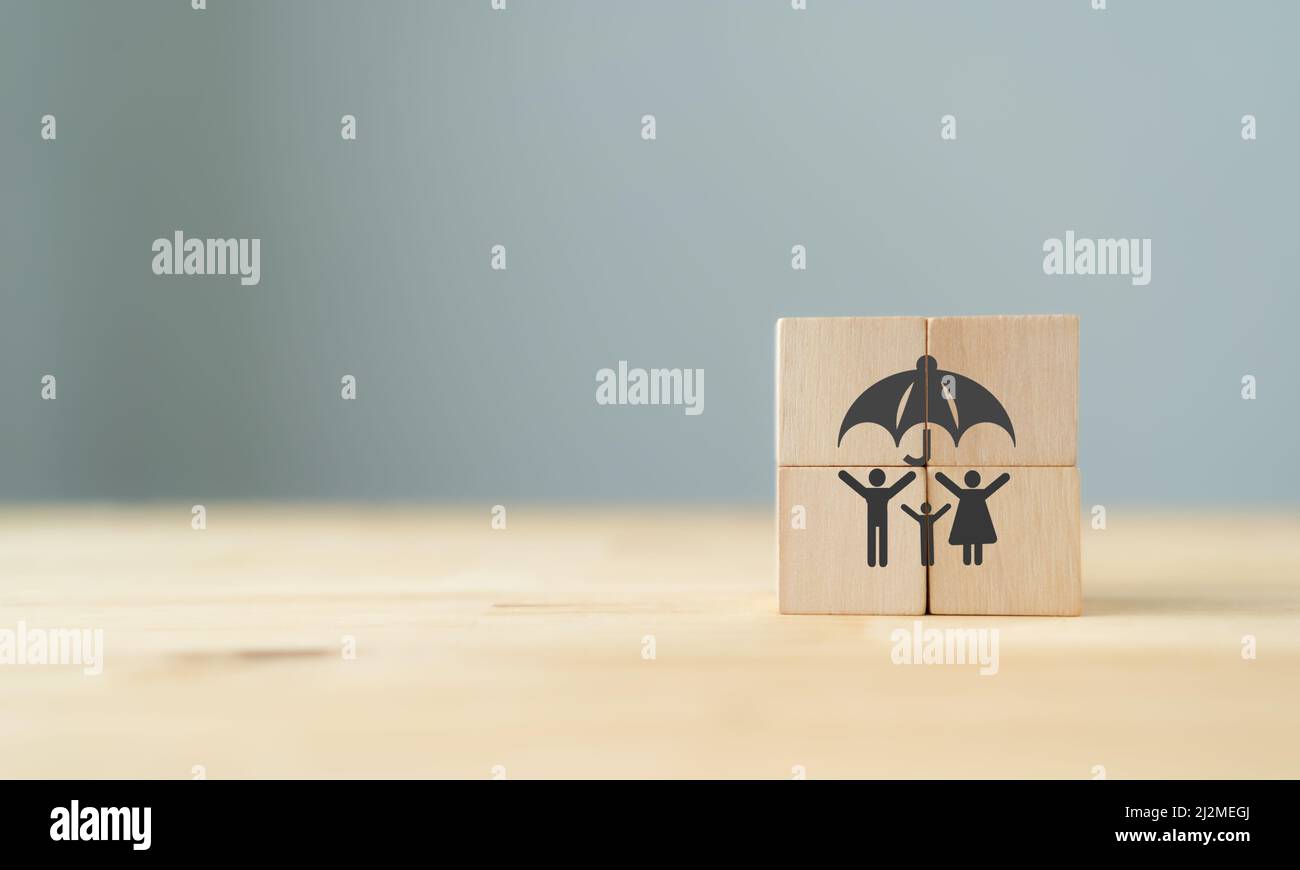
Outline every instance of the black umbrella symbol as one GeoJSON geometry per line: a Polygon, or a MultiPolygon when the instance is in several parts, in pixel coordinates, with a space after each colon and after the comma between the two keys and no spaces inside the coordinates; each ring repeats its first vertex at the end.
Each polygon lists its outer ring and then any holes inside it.
{"type": "MultiPolygon", "coordinates": [[[[841,443],[848,430],[861,423],[873,423],[884,427],[899,445],[904,434],[914,426],[926,424],[928,403],[928,422],[948,431],[956,446],[965,432],[979,423],[992,423],[1004,429],[1015,443],[1015,435],[1009,416],[997,398],[979,383],[963,375],[939,369],[936,359],[928,355],[918,358],[915,370],[900,372],[877,381],[855,400],[844,417],[837,444],[841,443]]],[[[923,457],[906,456],[904,461],[913,466],[925,465],[930,459],[930,429],[924,429],[923,457]]]]}

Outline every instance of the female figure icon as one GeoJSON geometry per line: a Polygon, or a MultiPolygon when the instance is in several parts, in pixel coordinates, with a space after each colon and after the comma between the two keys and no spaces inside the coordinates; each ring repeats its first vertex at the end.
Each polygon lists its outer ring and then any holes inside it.
{"type": "Polygon", "coordinates": [[[958,486],[942,472],[936,473],[935,479],[949,490],[958,500],[958,507],[951,527],[949,543],[963,546],[963,565],[982,565],[983,545],[997,542],[997,535],[987,505],[987,499],[1010,480],[1010,474],[1004,473],[984,489],[979,487],[981,477],[977,471],[971,470],[964,475],[965,489],[958,486]]]}

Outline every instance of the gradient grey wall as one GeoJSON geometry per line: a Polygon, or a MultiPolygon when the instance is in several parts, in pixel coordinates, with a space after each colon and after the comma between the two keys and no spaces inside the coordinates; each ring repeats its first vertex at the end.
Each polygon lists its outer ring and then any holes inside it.
{"type": "Polygon", "coordinates": [[[1085,0],[944,3],[813,0],[799,13],[785,0],[710,2],[511,1],[502,13],[483,0],[448,2],[236,2],[72,2],[3,0],[0,39],[0,499],[265,497],[767,501],[773,489],[773,321],[784,315],[1075,312],[1082,316],[1081,457],[1086,501],[1197,503],[1299,500],[1295,350],[1300,69],[1300,4],[1113,0],[1099,13],[1085,0]],[[152,276],[150,243],[172,232],[262,238],[262,282],[152,276]],[[1153,283],[1043,276],[1041,244],[1065,233],[1153,238],[1153,283]],[[623,358],[633,365],[705,368],[705,414],[687,418],[678,407],[598,407],[594,372],[623,358]],[[509,271],[489,270],[489,248],[507,245],[509,271]],[[358,142],[340,140],[339,117],[358,116],[358,142]],[[939,117],[957,115],[958,141],[940,141],[939,117]],[[789,269],[792,244],[808,245],[808,271],[789,269]],[[358,401],[338,398],[343,373],[358,376],[358,401]],[[57,115],[58,141],[40,141],[39,118],[57,115]],[[1240,139],[1242,114],[1258,116],[1259,141],[1240,139]],[[642,114],[657,115],[658,141],[640,140],[642,114]],[[59,399],[40,401],[39,380],[55,373],[59,399]],[[1239,398],[1244,373],[1259,378],[1257,401],[1239,398]]]}

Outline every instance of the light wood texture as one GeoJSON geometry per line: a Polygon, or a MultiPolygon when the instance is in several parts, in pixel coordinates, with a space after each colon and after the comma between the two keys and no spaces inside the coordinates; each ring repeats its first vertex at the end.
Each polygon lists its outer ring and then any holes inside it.
{"type": "MultiPolygon", "coordinates": [[[[927,352],[937,360],[939,370],[951,371],[972,378],[999,399],[1009,415],[1016,436],[1014,444],[1006,432],[993,424],[978,424],[965,432],[956,447],[948,433],[932,428],[931,465],[949,466],[1040,465],[1076,465],[1079,350],[1077,316],[1036,316],[944,317],[929,319],[927,352]]],[[[956,404],[959,412],[962,398],[958,394],[956,404]]]]}
{"type": "Polygon", "coordinates": [[[98,625],[106,631],[106,669],[100,678],[83,677],[75,668],[0,666],[0,776],[190,778],[193,765],[205,764],[209,778],[286,776],[489,777],[499,764],[507,777],[787,777],[801,764],[809,777],[1091,777],[1099,764],[1109,778],[1300,777],[1300,692],[1300,514],[1274,506],[1262,512],[1146,514],[1110,504],[1107,531],[1084,530],[1085,604],[1082,618],[779,616],[771,505],[739,512],[666,507],[657,511],[510,506],[507,531],[490,531],[488,505],[400,509],[209,504],[209,530],[192,532],[188,503],[137,508],[20,506],[0,511],[0,625],[98,625]],[[893,665],[890,634],[920,619],[925,626],[1000,629],[1000,673],[982,678],[974,667],[893,665]],[[357,637],[356,661],[338,655],[344,633],[357,637]],[[1241,658],[1244,635],[1256,637],[1258,659],[1241,658]],[[656,637],[656,658],[642,659],[644,636],[656,637]]]}
{"type": "MultiPolygon", "coordinates": [[[[1071,467],[928,467],[928,490],[935,511],[947,503],[953,506],[946,519],[936,527],[935,561],[929,572],[929,610],[936,614],[1073,616],[1080,613],[1082,604],[1079,517],[1080,483],[1078,469],[1071,467]],[[998,541],[983,547],[983,565],[964,564],[963,547],[949,543],[955,524],[963,522],[961,501],[936,479],[942,473],[958,488],[970,489],[963,476],[973,469],[981,476],[976,488],[988,488],[1005,472],[1011,478],[985,500],[998,541]]],[[[966,509],[979,511],[975,502],[966,509]]]]}
{"type": "Polygon", "coordinates": [[[898,372],[915,370],[918,358],[925,354],[926,324],[924,317],[840,318],[783,318],[777,324],[777,464],[792,466],[905,466],[904,456],[921,456],[922,426],[915,426],[897,445],[882,426],[863,424],[850,429],[837,447],[841,423],[856,398],[876,381],[898,372]]]}
{"type": "Polygon", "coordinates": [[[876,533],[877,547],[887,541],[887,552],[878,552],[875,567],[868,564],[868,503],[838,476],[841,470],[849,474],[864,487],[870,490],[870,468],[783,467],[778,469],[778,493],[780,604],[782,613],[823,614],[922,614],[926,605],[926,573],[921,561],[916,523],[901,510],[903,503],[915,507],[925,500],[925,470],[879,469],[886,477],[880,488],[888,491],[909,474],[912,478],[889,502],[884,513],[884,534],[876,533]],[[796,521],[802,522],[805,528],[795,528],[796,521]]]}

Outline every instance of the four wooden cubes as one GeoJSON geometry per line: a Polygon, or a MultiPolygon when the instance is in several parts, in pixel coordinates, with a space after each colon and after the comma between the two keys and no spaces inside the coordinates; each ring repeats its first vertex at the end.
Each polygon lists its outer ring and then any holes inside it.
{"type": "Polygon", "coordinates": [[[1076,615],[1082,610],[1079,550],[1079,485],[1076,464],[1078,356],[1078,319],[1071,316],[935,318],[794,318],[777,321],[777,436],[780,605],[784,613],[999,614],[1076,615]]]}

